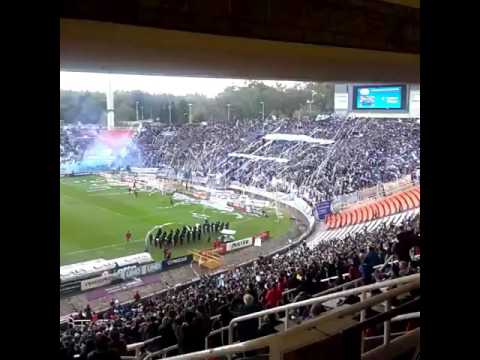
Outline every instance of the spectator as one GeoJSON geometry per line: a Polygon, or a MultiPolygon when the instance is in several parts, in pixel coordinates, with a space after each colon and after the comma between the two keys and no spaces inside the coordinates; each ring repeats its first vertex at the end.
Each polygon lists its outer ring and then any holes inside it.
{"type": "Polygon", "coordinates": [[[369,251],[366,256],[363,262],[362,268],[363,270],[363,278],[364,284],[370,284],[372,281],[372,274],[374,270],[374,267],[380,264],[381,264],[380,258],[379,257],[374,246],[369,246],[369,251]]]}
{"type": "Polygon", "coordinates": [[[266,308],[270,308],[278,306],[279,301],[280,302],[282,294],[279,291],[278,287],[274,286],[270,283],[266,286],[268,287],[264,300],[264,307],[266,308]]]}
{"type": "Polygon", "coordinates": [[[198,338],[199,333],[197,331],[200,329],[194,323],[195,317],[195,313],[191,311],[186,311],[184,317],[183,321],[179,318],[175,321],[173,326],[177,341],[180,353],[183,354],[201,350],[203,346],[199,346],[198,338]]]}
{"type": "Polygon", "coordinates": [[[112,350],[121,356],[126,356],[127,354],[127,350],[126,343],[122,340],[120,336],[120,332],[118,330],[114,329],[110,334],[110,338],[111,338],[109,346],[112,350]]]}
{"type": "MultiPolygon", "coordinates": [[[[258,319],[252,319],[239,322],[237,326],[238,338],[242,342],[256,338],[258,333],[258,319]]],[[[257,312],[263,309],[255,302],[253,296],[249,294],[245,294],[243,297],[243,301],[244,305],[241,310],[238,316],[242,316],[257,312]]]]}
{"type": "Polygon", "coordinates": [[[100,333],[96,334],[95,346],[95,350],[89,353],[86,360],[120,360],[120,355],[113,350],[109,348],[109,343],[108,338],[104,335],[100,333]]]}
{"type": "Polygon", "coordinates": [[[161,340],[162,348],[166,348],[176,344],[177,342],[176,336],[174,331],[173,328],[174,314],[170,313],[170,314],[164,317],[159,328],[159,335],[161,336],[161,340]]]}
{"type": "Polygon", "coordinates": [[[278,333],[278,330],[276,330],[276,326],[277,326],[283,322],[278,320],[275,314],[268,314],[270,315],[265,315],[262,321],[262,325],[258,331],[258,337],[260,337],[278,333]]]}

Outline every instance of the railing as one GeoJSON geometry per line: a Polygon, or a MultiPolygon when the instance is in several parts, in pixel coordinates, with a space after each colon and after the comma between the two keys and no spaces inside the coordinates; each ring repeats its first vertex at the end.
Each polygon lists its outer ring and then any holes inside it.
{"type": "MultiPolygon", "coordinates": [[[[79,326],[83,324],[88,324],[92,322],[92,320],[88,319],[76,319],[70,318],[66,320],[65,319],[63,323],[68,323],[73,325],[74,326],[79,326]]],[[[97,324],[108,323],[109,320],[105,319],[99,319],[95,321],[97,324]]]]}
{"type": "MultiPolygon", "coordinates": [[[[390,320],[392,323],[397,322],[414,319],[419,319],[420,317],[420,312],[411,312],[413,313],[404,314],[396,316],[390,320]]],[[[374,336],[366,337],[365,336],[364,341],[375,340],[379,339],[384,338],[384,335],[376,335],[378,336],[374,336]]],[[[403,335],[404,334],[408,332],[406,331],[400,331],[402,332],[391,333],[390,335],[391,337],[403,335]]]]}
{"type": "MultiPolygon", "coordinates": [[[[312,296],[317,297],[323,295],[340,290],[340,289],[345,290],[349,287],[354,286],[362,282],[363,278],[359,278],[348,282],[325,290],[312,296]]],[[[224,332],[228,330],[229,326],[228,325],[212,331],[206,336],[205,341],[205,349],[208,349],[208,342],[210,338],[215,335],[220,334],[221,340],[222,345],[225,345],[224,332]]],[[[288,296],[296,291],[298,291],[297,288],[287,290],[282,293],[283,297],[288,296]]],[[[288,329],[288,317],[286,313],[284,322],[285,326],[285,330],[288,329]]],[[[323,282],[338,278],[338,276],[320,280],[323,282]]],[[[293,299],[292,299],[287,300],[292,303],[293,299]]],[[[261,318],[259,318],[259,325],[261,322],[261,318]]]]}
{"type": "Polygon", "coordinates": [[[143,360],[150,360],[155,357],[155,358],[159,357],[164,358],[166,358],[167,354],[172,351],[178,350],[178,345],[173,345],[164,349],[158,350],[160,351],[153,352],[147,355],[143,360]]]}
{"type": "MultiPolygon", "coordinates": [[[[268,347],[270,352],[271,359],[276,359],[279,354],[282,345],[281,341],[285,336],[289,336],[297,334],[308,329],[314,328],[323,322],[343,318],[347,316],[356,314],[360,312],[360,325],[365,319],[366,309],[383,302],[387,308],[389,308],[390,300],[420,287],[420,279],[418,274],[361,287],[351,290],[347,290],[337,294],[326,295],[321,297],[283,306],[236,318],[230,322],[229,331],[229,338],[230,344],[233,339],[231,337],[233,326],[237,322],[260,317],[264,315],[271,314],[283,311],[287,311],[299,306],[307,306],[337,298],[357,294],[361,294],[363,299],[361,302],[340,309],[334,312],[328,312],[316,318],[308,320],[279,334],[270,335],[241,343],[231,344],[215,348],[168,358],[170,360],[204,359],[211,357],[226,356],[230,357],[234,353],[244,352],[258,349],[268,347]],[[391,287],[392,286],[397,286],[395,289],[389,290],[381,294],[367,298],[366,293],[372,290],[391,287]]],[[[384,344],[389,344],[391,335],[389,323],[393,320],[387,317],[391,314],[382,315],[386,318],[381,320],[385,322],[384,331],[384,344]]],[[[152,358],[148,357],[145,360],[152,358]]]]}
{"type": "MultiPolygon", "coordinates": [[[[354,287],[362,282],[363,278],[361,277],[350,281],[325,290],[312,296],[315,297],[333,292],[340,290],[345,290],[349,287],[354,287]]],[[[383,269],[386,265],[390,265],[394,263],[398,263],[398,260],[391,260],[391,257],[386,259],[384,264],[380,264],[373,267],[375,269],[383,269]]],[[[297,291],[297,288],[287,290],[282,293],[282,297],[286,297],[291,303],[291,295],[297,291]]],[[[338,279],[338,275],[336,275],[331,277],[320,280],[320,282],[326,282],[338,279]]],[[[343,279],[350,276],[349,272],[341,275],[343,279]]]]}
{"type": "MultiPolygon", "coordinates": [[[[322,291],[318,293],[313,295],[313,298],[339,291],[340,290],[345,290],[351,287],[355,287],[363,281],[361,277],[350,281],[328,289],[322,291]]],[[[205,338],[205,349],[208,349],[208,343],[210,338],[215,335],[220,334],[221,340],[222,345],[225,345],[224,332],[229,330],[229,326],[228,325],[211,331],[205,338]]],[[[132,344],[127,346],[127,350],[141,349],[148,344],[151,340],[146,340],[148,341],[132,344]]],[[[288,296],[298,290],[296,288],[292,289],[289,289],[283,292],[283,296],[288,296]]],[[[326,282],[337,279],[338,275],[324,279],[322,279],[321,282],[326,282]]],[[[397,260],[388,262],[388,259],[385,264],[381,264],[374,267],[376,269],[385,266],[387,263],[390,264],[394,262],[398,262],[397,260]]],[[[220,315],[216,315],[209,318],[213,322],[212,324],[220,319],[220,315]]],[[[288,314],[285,315],[285,330],[289,329],[288,328],[288,314]]],[[[164,353],[163,349],[152,354],[154,355],[165,354],[171,350],[171,349],[164,353]]],[[[350,275],[346,273],[341,276],[346,277],[350,275]]],[[[289,302],[293,301],[289,298],[289,302]]],[[[259,317],[259,324],[261,320],[259,317]]]]}
{"type": "MultiPolygon", "coordinates": [[[[400,278],[377,283],[335,293],[321,296],[310,299],[265,310],[259,312],[238,317],[231,320],[229,326],[229,344],[233,344],[233,329],[235,324],[246,320],[255,319],[259,319],[265,315],[276,314],[280,312],[285,312],[285,316],[288,320],[288,314],[291,310],[306,306],[310,306],[315,304],[337,299],[353,295],[360,295],[363,301],[365,299],[367,292],[387,287],[413,282],[420,281],[419,273],[412,275],[400,278]]],[[[363,312],[363,320],[365,317],[365,312],[363,312]]]]}
{"type": "MultiPolygon", "coordinates": [[[[135,355],[132,359],[139,359],[139,358],[141,354],[141,350],[146,346],[160,339],[161,339],[162,336],[156,336],[158,337],[151,338],[142,342],[135,343],[127,345],[127,350],[128,352],[133,351],[135,351],[135,355]]],[[[127,360],[126,356],[123,360],[127,360]]]]}
{"type": "MultiPolygon", "coordinates": [[[[358,284],[362,282],[363,278],[362,277],[355,279],[339,285],[323,290],[323,291],[313,295],[312,297],[316,297],[322,295],[341,290],[345,290],[350,287],[354,287],[358,284]]],[[[293,301],[292,294],[294,294],[299,290],[296,288],[291,288],[293,289],[288,289],[283,292],[282,295],[283,298],[286,298],[289,303],[293,301]]],[[[321,279],[320,282],[326,282],[338,279],[338,276],[333,276],[325,279],[321,279]]],[[[342,275],[342,279],[349,276],[348,272],[342,275]]]]}

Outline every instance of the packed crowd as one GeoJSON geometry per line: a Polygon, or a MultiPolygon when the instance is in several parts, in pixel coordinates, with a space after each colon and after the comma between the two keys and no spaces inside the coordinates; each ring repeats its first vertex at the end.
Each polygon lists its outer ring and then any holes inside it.
{"type": "Polygon", "coordinates": [[[298,194],[314,203],[323,200],[331,199],[338,195],[346,194],[382,183],[394,181],[404,176],[412,176],[420,166],[420,129],[418,121],[412,119],[339,117],[333,115],[321,121],[296,120],[292,119],[239,122],[234,127],[223,124],[203,125],[188,124],[172,128],[144,127],[136,141],[143,154],[145,165],[149,167],[168,167],[185,174],[194,174],[205,177],[213,174],[227,181],[237,181],[243,184],[298,194]],[[334,140],[333,145],[320,145],[316,143],[280,140],[268,141],[262,138],[268,133],[307,135],[317,139],[334,140]],[[228,156],[232,153],[287,159],[286,163],[269,160],[257,160],[228,156]]]}
{"type": "Polygon", "coordinates": [[[60,162],[77,161],[81,160],[84,154],[88,147],[92,142],[97,132],[95,129],[85,129],[81,126],[72,126],[64,127],[60,126],[60,162]]]}
{"type": "Polygon", "coordinates": [[[267,130],[273,130],[274,124],[265,125],[254,121],[246,121],[233,127],[228,124],[221,123],[209,125],[188,124],[168,128],[144,126],[137,139],[138,147],[142,150],[145,167],[159,167],[167,165],[178,171],[189,171],[204,176],[214,171],[226,159],[226,155],[242,147],[247,146],[263,135],[267,130]]]}
{"type": "MultiPolygon", "coordinates": [[[[209,177],[226,182],[237,181],[243,184],[297,194],[313,203],[356,191],[368,187],[413,175],[420,166],[420,127],[418,121],[414,119],[344,117],[333,115],[318,121],[291,119],[249,120],[232,125],[221,123],[187,124],[169,127],[144,125],[135,138],[135,143],[140,152],[145,167],[169,168],[176,174],[180,173],[187,177],[192,176],[209,177]],[[283,140],[267,141],[263,137],[270,133],[307,135],[315,139],[334,140],[333,145],[320,145],[316,143],[283,140]],[[252,155],[288,160],[283,162],[228,156],[232,153],[252,155]]],[[[60,153],[63,161],[80,159],[90,141],[83,128],[70,127],[61,131],[60,153]]]]}
{"type": "MultiPolygon", "coordinates": [[[[78,318],[92,320],[81,325],[70,324],[60,333],[60,347],[63,359],[72,359],[75,354],[80,359],[116,359],[127,354],[126,344],[157,338],[145,348],[152,351],[178,344],[178,352],[183,353],[204,349],[206,336],[213,329],[227,325],[234,317],[277,306],[288,301],[282,293],[288,289],[295,289],[295,301],[307,298],[323,290],[360,277],[365,284],[406,275],[420,270],[419,248],[413,251],[401,248],[398,234],[410,232],[417,240],[420,236],[420,226],[418,217],[398,226],[383,226],[373,232],[362,231],[343,239],[334,239],[319,244],[311,250],[305,243],[294,248],[281,255],[256,259],[253,264],[212,276],[204,276],[198,281],[181,289],[172,289],[152,298],[142,300],[137,292],[133,303],[122,305],[112,299],[111,308],[103,314],[96,314],[87,306],[78,318]],[[210,319],[217,315],[217,320],[210,319]],[[377,268],[380,264],[388,264],[377,268]]],[[[276,332],[275,327],[279,322],[275,316],[268,316],[259,330],[257,320],[240,322],[237,327],[236,339],[243,341],[276,332]]],[[[326,309],[317,305],[296,314],[300,318],[310,318],[318,315],[326,309]]],[[[219,346],[221,335],[211,337],[210,346],[219,346]]]]}

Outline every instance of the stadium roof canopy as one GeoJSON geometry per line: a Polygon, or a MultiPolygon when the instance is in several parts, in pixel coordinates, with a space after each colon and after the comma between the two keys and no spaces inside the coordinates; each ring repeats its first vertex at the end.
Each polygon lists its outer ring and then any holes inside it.
{"type": "Polygon", "coordinates": [[[418,1],[394,1],[346,0],[339,3],[335,1],[283,0],[168,0],[148,1],[134,0],[126,2],[89,0],[78,1],[67,0],[62,3],[61,20],[60,57],[62,70],[147,74],[291,80],[410,82],[419,82],[420,14],[418,1]]]}

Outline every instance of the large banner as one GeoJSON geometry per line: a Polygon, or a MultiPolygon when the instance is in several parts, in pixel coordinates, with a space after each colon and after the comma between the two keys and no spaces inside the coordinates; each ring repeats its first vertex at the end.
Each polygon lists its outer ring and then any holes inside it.
{"type": "Polygon", "coordinates": [[[251,246],[253,244],[253,240],[252,238],[248,238],[246,239],[239,240],[231,242],[230,242],[226,244],[226,251],[228,252],[251,246]]]}
{"type": "Polygon", "coordinates": [[[159,272],[163,270],[163,262],[161,261],[157,262],[156,262],[149,264],[143,265],[141,266],[142,270],[142,275],[144,275],[159,272]]]}
{"type": "Polygon", "coordinates": [[[317,203],[315,206],[315,216],[317,220],[321,220],[325,219],[326,216],[332,212],[331,209],[331,201],[324,201],[317,203]]]}
{"type": "Polygon", "coordinates": [[[185,256],[179,257],[172,259],[167,260],[163,260],[162,265],[162,270],[166,270],[171,269],[175,267],[181,266],[189,264],[193,261],[193,255],[190,254],[185,256]]]}
{"type": "Polygon", "coordinates": [[[81,291],[84,291],[104,286],[108,285],[113,281],[115,277],[110,274],[107,275],[81,281],[80,288],[81,286],[81,291]]]}
{"type": "Polygon", "coordinates": [[[158,168],[147,168],[131,167],[131,171],[135,173],[142,174],[157,174],[158,170],[158,168]]]}
{"type": "Polygon", "coordinates": [[[116,273],[120,278],[124,280],[130,279],[141,276],[141,267],[137,266],[128,266],[118,270],[116,273]]]}
{"type": "Polygon", "coordinates": [[[129,266],[119,269],[115,274],[122,279],[126,280],[142,276],[149,274],[158,272],[163,270],[163,262],[155,262],[153,263],[145,264],[138,266],[129,266]]]}

